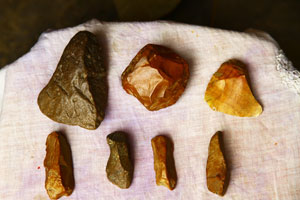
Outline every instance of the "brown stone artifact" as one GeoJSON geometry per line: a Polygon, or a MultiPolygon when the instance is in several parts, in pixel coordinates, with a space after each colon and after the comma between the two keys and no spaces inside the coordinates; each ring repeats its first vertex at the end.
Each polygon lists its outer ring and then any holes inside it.
{"type": "Polygon", "coordinates": [[[207,186],[208,190],[212,192],[221,196],[223,196],[225,192],[227,182],[229,182],[225,179],[228,179],[227,172],[226,162],[224,156],[222,148],[222,132],[218,131],[218,132],[214,134],[210,141],[208,152],[208,156],[206,170],[207,186]]]}
{"type": "Polygon", "coordinates": [[[150,111],[158,110],[169,106],[175,104],[185,89],[189,76],[189,68],[186,61],[178,55],[169,49],[163,46],[151,44],[148,44],[140,50],[123,73],[121,78],[123,87],[126,92],[134,96],[150,111]]]}
{"type": "Polygon", "coordinates": [[[173,156],[173,145],[170,139],[164,136],[160,135],[155,137],[151,140],[151,142],[153,151],[154,163],[154,168],[156,175],[156,184],[164,186],[172,190],[175,188],[177,180],[177,176],[175,168],[175,164],[173,156]]]}
{"type": "Polygon", "coordinates": [[[246,75],[246,71],[244,67],[244,64],[239,61],[235,60],[229,60],[221,65],[221,66],[211,79],[207,87],[205,94],[205,100],[212,109],[224,113],[241,117],[254,117],[259,116],[262,112],[262,107],[257,101],[253,95],[247,81],[246,75]]]}
{"type": "Polygon", "coordinates": [[[42,113],[54,121],[70,125],[77,125],[87,129],[96,129],[104,118],[104,114],[107,101],[107,95],[108,91],[106,79],[106,70],[101,55],[100,48],[95,35],[87,31],[80,31],[72,38],[64,50],[56,69],[50,81],[40,93],[38,99],[38,104],[42,113]]]}
{"type": "Polygon", "coordinates": [[[57,199],[63,196],[69,196],[73,191],[75,185],[74,182],[73,170],[71,149],[66,139],[62,134],[56,132],[50,133],[47,138],[46,145],[46,156],[44,162],[44,164],[46,175],[45,187],[50,198],[51,199],[57,199]]]}
{"type": "Polygon", "coordinates": [[[129,188],[130,185],[132,180],[133,174],[133,166],[132,162],[130,158],[129,146],[126,135],[124,132],[117,131],[117,132],[112,133],[107,136],[107,142],[110,148],[110,155],[106,168],[107,177],[109,180],[111,182],[119,187],[123,189],[129,188]]]}

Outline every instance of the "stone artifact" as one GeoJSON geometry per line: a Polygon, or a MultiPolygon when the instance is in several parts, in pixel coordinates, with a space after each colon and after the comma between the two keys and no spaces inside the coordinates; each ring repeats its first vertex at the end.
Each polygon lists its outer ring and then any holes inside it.
{"type": "Polygon", "coordinates": [[[218,132],[214,134],[210,141],[208,152],[208,156],[206,170],[207,186],[208,190],[212,192],[221,196],[223,196],[225,192],[227,181],[228,176],[227,175],[227,171],[226,162],[224,157],[224,153],[222,149],[222,132],[218,131],[218,132]]]}
{"type": "Polygon", "coordinates": [[[110,154],[109,159],[107,163],[106,170],[108,180],[119,187],[123,189],[129,188],[130,185],[132,180],[133,174],[133,166],[132,162],[130,158],[129,146],[126,135],[124,132],[117,131],[117,132],[112,133],[107,136],[107,142],[110,148],[110,154]]]}
{"type": "Polygon", "coordinates": [[[56,69],[50,81],[40,93],[38,97],[38,104],[42,113],[54,121],[70,125],[76,125],[88,129],[96,129],[104,118],[104,114],[107,101],[107,95],[108,91],[106,79],[106,70],[101,55],[100,48],[95,35],[87,31],[80,31],[72,38],[64,50],[56,69]]]}
{"type": "Polygon", "coordinates": [[[159,135],[159,136],[154,137],[151,141],[153,151],[154,163],[154,168],[156,175],[156,184],[164,186],[172,190],[175,188],[177,180],[177,176],[175,168],[175,164],[173,156],[173,145],[170,139],[164,136],[159,135]]]}
{"type": "Polygon", "coordinates": [[[57,199],[63,196],[69,196],[73,191],[75,185],[74,181],[72,160],[72,156],[70,147],[65,137],[61,134],[56,132],[52,132],[52,133],[48,135],[46,143],[46,156],[44,162],[44,164],[46,175],[45,187],[50,198],[51,199],[57,199]]]}
{"type": "Polygon", "coordinates": [[[245,67],[244,69],[244,64],[239,61],[235,60],[229,60],[221,65],[221,66],[211,79],[207,87],[205,94],[205,100],[212,109],[224,113],[241,117],[254,117],[259,116],[262,112],[262,107],[257,101],[253,95],[247,81],[247,77],[245,67]]]}
{"type": "Polygon", "coordinates": [[[178,55],[169,49],[163,46],[151,44],[148,44],[140,50],[123,73],[121,77],[124,90],[129,94],[134,96],[150,111],[158,110],[169,106],[175,104],[185,89],[189,76],[189,68],[186,61],[178,55]]]}

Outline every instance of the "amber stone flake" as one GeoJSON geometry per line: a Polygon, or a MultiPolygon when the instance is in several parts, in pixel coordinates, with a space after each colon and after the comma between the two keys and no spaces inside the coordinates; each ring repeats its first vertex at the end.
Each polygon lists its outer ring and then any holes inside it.
{"type": "Polygon", "coordinates": [[[189,68],[186,61],[168,48],[159,45],[149,44],[140,50],[123,73],[121,78],[123,87],[126,92],[134,96],[150,111],[158,110],[169,106],[175,104],[176,102],[182,94],[186,86],[189,76],[189,68]]]}
{"type": "Polygon", "coordinates": [[[130,185],[132,180],[133,174],[133,166],[132,162],[130,158],[129,145],[126,135],[126,133],[119,131],[111,133],[107,137],[107,142],[110,148],[110,154],[109,159],[107,163],[106,170],[108,180],[119,187],[123,189],[129,188],[130,185]]]}
{"type": "Polygon", "coordinates": [[[229,60],[221,65],[221,66],[211,79],[207,87],[205,95],[205,100],[212,109],[224,113],[241,117],[256,117],[262,113],[262,107],[257,101],[253,95],[247,81],[246,74],[245,66],[242,62],[235,60],[229,60]]]}
{"type": "Polygon", "coordinates": [[[208,156],[206,170],[207,186],[208,190],[221,196],[223,196],[225,192],[227,181],[228,183],[227,177],[228,179],[227,173],[227,169],[225,160],[224,155],[222,149],[222,132],[218,131],[218,132],[214,134],[210,141],[208,152],[208,156]]]}
{"type": "Polygon", "coordinates": [[[177,180],[177,176],[175,168],[175,164],[173,156],[173,145],[170,139],[165,136],[160,135],[155,137],[151,140],[151,142],[153,151],[154,163],[154,168],[156,175],[156,184],[164,186],[172,190],[175,188],[177,180]]]}
{"type": "Polygon", "coordinates": [[[63,196],[69,196],[73,192],[74,186],[74,181],[72,159],[71,150],[69,145],[66,139],[62,134],[55,132],[52,133],[47,136],[46,147],[46,156],[44,162],[44,164],[46,175],[45,187],[50,198],[51,199],[57,199],[63,196]]]}

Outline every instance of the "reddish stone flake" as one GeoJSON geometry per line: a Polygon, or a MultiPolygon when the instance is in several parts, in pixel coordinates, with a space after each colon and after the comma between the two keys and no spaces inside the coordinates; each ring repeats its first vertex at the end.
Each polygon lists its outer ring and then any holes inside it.
{"type": "Polygon", "coordinates": [[[121,77],[124,90],[129,94],[134,96],[150,111],[158,110],[169,106],[175,104],[185,89],[189,76],[189,68],[186,61],[168,48],[159,45],[149,44],[140,50],[123,73],[121,77]]]}

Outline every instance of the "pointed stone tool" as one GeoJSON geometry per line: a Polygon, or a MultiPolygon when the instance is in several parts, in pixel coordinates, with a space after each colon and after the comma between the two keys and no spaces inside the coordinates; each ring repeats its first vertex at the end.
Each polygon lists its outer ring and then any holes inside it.
{"type": "Polygon", "coordinates": [[[72,38],[64,50],[56,69],[50,81],[40,93],[38,97],[38,104],[41,112],[54,121],[70,125],[76,125],[88,129],[96,129],[104,118],[104,114],[107,101],[107,92],[106,71],[101,54],[99,45],[96,36],[87,31],[80,31],[72,38]]]}

